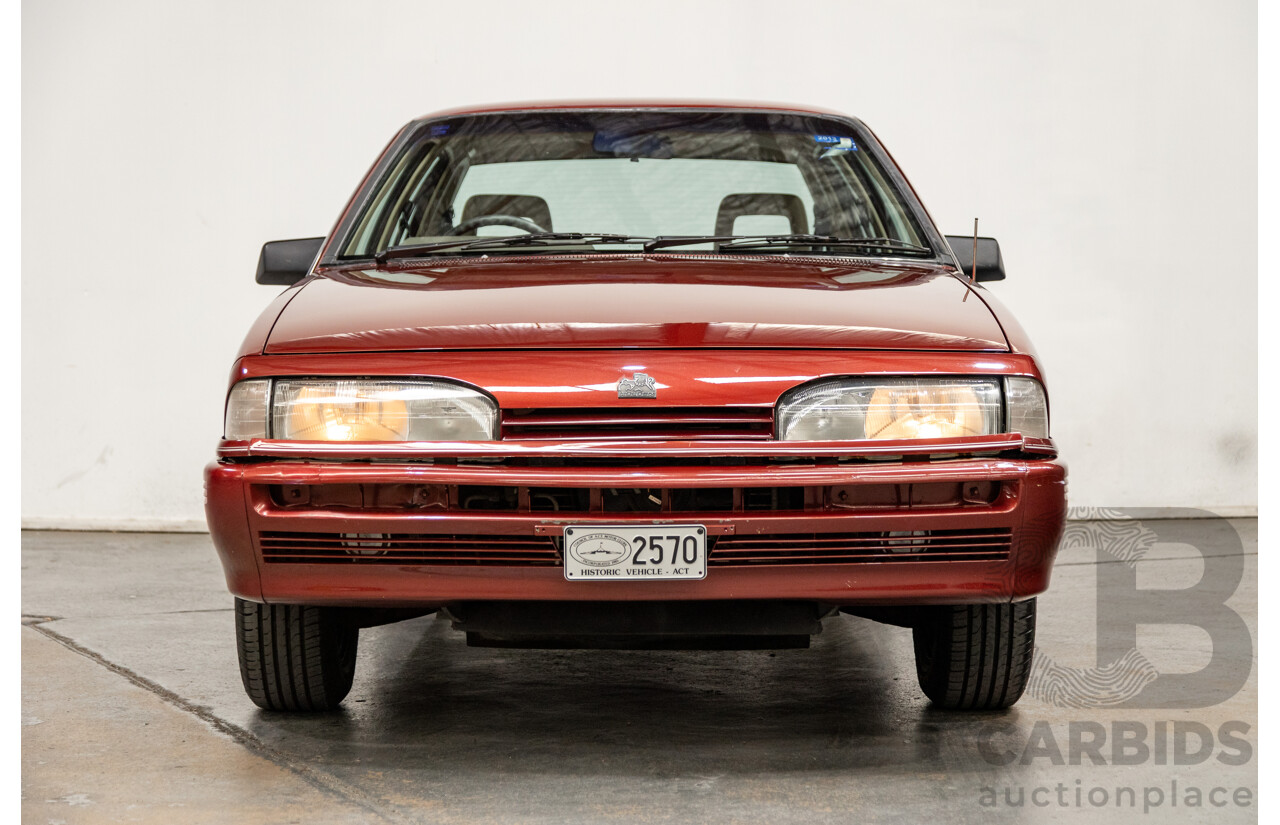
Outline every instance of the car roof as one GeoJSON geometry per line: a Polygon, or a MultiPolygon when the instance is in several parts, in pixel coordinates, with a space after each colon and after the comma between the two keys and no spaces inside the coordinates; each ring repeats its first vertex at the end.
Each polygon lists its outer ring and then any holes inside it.
{"type": "Polygon", "coordinates": [[[611,109],[663,110],[682,109],[738,111],[777,111],[848,118],[845,114],[829,109],[780,103],[737,101],[649,99],[602,99],[604,100],[532,101],[491,104],[451,108],[430,113],[416,120],[423,121],[455,116],[547,110],[588,110],[611,109]]]}

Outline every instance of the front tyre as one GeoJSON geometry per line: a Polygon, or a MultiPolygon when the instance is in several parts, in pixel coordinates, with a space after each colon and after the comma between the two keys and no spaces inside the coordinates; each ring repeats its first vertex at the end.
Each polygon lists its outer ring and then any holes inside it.
{"type": "Polygon", "coordinates": [[[933,703],[943,708],[965,710],[991,710],[1008,708],[1018,701],[1024,691],[1031,666],[1035,631],[1036,600],[1013,603],[966,605],[929,608],[912,630],[918,680],[923,691],[933,703]]]}
{"type": "Polygon", "coordinates": [[[262,709],[288,711],[326,711],[336,708],[352,687],[359,628],[344,617],[340,610],[313,606],[261,604],[236,598],[236,635],[242,681],[248,697],[262,709]]]}

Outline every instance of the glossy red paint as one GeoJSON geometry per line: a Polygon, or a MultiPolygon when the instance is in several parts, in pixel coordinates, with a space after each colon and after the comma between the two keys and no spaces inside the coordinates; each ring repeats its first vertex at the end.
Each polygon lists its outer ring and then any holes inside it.
{"type": "Polygon", "coordinates": [[[482,388],[493,396],[503,409],[600,407],[619,407],[615,384],[620,377],[639,371],[652,375],[658,383],[658,399],[628,399],[626,408],[751,406],[772,407],[784,392],[810,380],[841,375],[984,375],[1040,377],[1037,362],[1027,355],[1003,353],[783,349],[755,350],[709,349],[546,349],[529,351],[332,353],[250,356],[236,361],[232,380],[277,376],[407,376],[447,378],[482,388]]]}
{"type": "MultiPolygon", "coordinates": [[[[274,505],[266,485],[351,481],[418,484],[447,481],[594,485],[608,481],[605,473],[546,469],[494,480],[492,468],[439,468],[419,465],[333,466],[306,464],[210,464],[205,473],[210,523],[231,591],[242,598],[271,602],[386,607],[434,607],[468,599],[587,600],[814,599],[837,605],[939,604],[1005,601],[1033,596],[1046,589],[1065,513],[1065,467],[1057,461],[988,460],[920,465],[908,472],[902,467],[848,467],[808,481],[838,478],[844,484],[878,483],[903,478],[918,482],[947,478],[1012,482],[997,502],[960,511],[921,509],[847,515],[830,513],[690,515],[665,513],[661,516],[611,513],[557,519],[544,513],[456,515],[435,513],[285,510],[274,505]],[[940,561],[714,568],[705,580],[676,582],[568,582],[558,567],[316,564],[263,564],[254,536],[263,530],[325,533],[499,536],[550,535],[567,523],[686,523],[691,520],[736,534],[938,530],[1001,528],[1012,530],[1014,551],[1007,560],[990,562],[940,561]]],[[[642,481],[662,481],[674,475],[701,484],[735,483],[734,470],[697,468],[657,470],[642,481]]]]}
{"type": "MultiPolygon", "coordinates": [[[[554,466],[550,467],[408,464],[409,455],[379,457],[403,459],[400,463],[359,464],[314,462],[303,456],[278,455],[287,460],[243,465],[246,484],[276,484],[397,483],[590,487],[633,486],[675,488],[907,483],[923,479],[920,467],[899,462],[859,465],[854,473],[839,464],[740,466],[689,466],[645,467],[554,466]]],[[[1018,481],[1048,464],[999,458],[975,457],[964,460],[941,461],[922,467],[929,481],[973,479],[997,481],[1018,481]]],[[[552,449],[540,455],[587,455],[591,453],[552,449]]],[[[994,448],[1022,442],[1017,437],[1003,445],[993,437],[986,443],[994,448]]],[[[634,452],[653,455],[650,445],[638,444],[634,452]]],[[[607,452],[621,458],[627,453],[611,447],[607,452]]],[[[437,452],[449,452],[447,444],[437,452]]],[[[515,449],[507,454],[520,455],[515,449]]]]}
{"type": "Polygon", "coordinates": [[[705,100],[601,99],[597,100],[563,100],[499,103],[454,108],[433,112],[423,116],[418,120],[433,120],[455,116],[522,111],[592,109],[648,110],[673,109],[716,109],[750,111],[780,111],[841,117],[846,116],[833,110],[773,102],[705,100]]]}
{"type": "Polygon", "coordinates": [[[610,257],[546,259],[514,256],[495,262],[474,260],[391,272],[344,272],[342,278],[316,278],[307,283],[280,313],[266,343],[265,353],[388,351],[423,349],[522,349],[572,347],[692,348],[713,347],[752,348],[790,347],[895,350],[1004,351],[1009,347],[998,322],[981,301],[962,301],[969,287],[947,269],[876,264],[803,263],[736,258],[619,255],[610,257]]]}
{"type": "MultiPolygon", "coordinates": [[[[231,589],[243,598],[297,603],[436,607],[452,598],[599,599],[813,598],[843,604],[923,604],[1027,598],[1046,588],[1065,507],[1065,473],[1051,441],[1027,440],[1016,434],[961,440],[808,444],[765,441],[620,441],[328,444],[222,441],[218,453],[225,459],[270,459],[266,464],[213,464],[207,473],[209,520],[231,589]],[[708,527],[729,526],[736,531],[947,530],[999,526],[1014,529],[1016,553],[1010,560],[716,569],[702,582],[628,584],[566,583],[558,571],[505,567],[263,565],[256,535],[264,529],[350,533],[517,535],[564,522],[545,516],[447,516],[401,513],[299,513],[273,510],[261,491],[269,484],[407,483],[668,489],[823,484],[913,483],[928,480],[1019,482],[1017,501],[989,510],[781,517],[760,514],[697,515],[708,527]],[[727,467],[678,463],[700,457],[809,459],[797,465],[727,467]],[[367,463],[449,458],[500,460],[499,466],[367,463]],[[558,457],[571,463],[564,467],[517,467],[508,460],[558,457]],[[644,468],[624,464],[614,468],[578,465],[583,459],[661,462],[644,468]],[[880,463],[832,464],[833,460],[880,458],[880,463]]],[[[276,302],[299,319],[291,325],[277,321],[265,349],[237,360],[232,378],[343,375],[444,377],[485,389],[504,409],[617,407],[616,380],[643,370],[657,378],[660,398],[628,400],[628,408],[773,407],[787,390],[816,379],[841,375],[1040,376],[1036,359],[1023,352],[965,349],[973,335],[952,335],[950,351],[829,347],[799,349],[706,346],[708,323],[692,334],[677,324],[652,327],[657,348],[619,348],[635,329],[581,297],[581,316],[568,316],[565,301],[530,300],[550,283],[599,294],[603,289],[697,287],[730,303],[753,290],[774,296],[772,312],[794,314],[787,321],[804,321],[804,310],[836,295],[866,313],[853,299],[899,301],[899,313],[959,311],[992,339],[1001,333],[985,303],[960,301],[967,285],[944,271],[917,267],[798,265],[792,270],[774,260],[733,266],[715,260],[706,272],[694,261],[622,260],[626,275],[613,281],[592,279],[600,261],[509,261],[368,273],[346,271],[316,280],[276,302]],[[519,302],[506,297],[513,291],[524,293],[527,316],[541,320],[492,330],[497,349],[437,350],[462,338],[442,338],[438,326],[407,323],[423,313],[451,314],[430,302],[462,295],[478,303],[495,296],[513,314],[519,302]],[[377,335],[365,329],[347,336],[300,331],[322,310],[313,329],[337,330],[342,306],[350,318],[379,318],[377,335]],[[589,342],[615,342],[612,348],[594,348],[570,336],[571,323],[547,331],[547,312],[562,312],[560,317],[589,317],[589,342]],[[867,283],[832,281],[832,276],[869,274],[883,279],[867,283]],[[355,352],[276,352],[280,348],[350,348],[355,352]],[[372,340],[399,351],[362,352],[372,340]],[[511,347],[512,335],[543,348],[511,347]],[[435,279],[414,285],[403,274],[435,279]],[[319,295],[312,304],[299,303],[308,294],[319,295]]],[[[813,324],[790,323],[786,339],[829,343],[813,324]]],[[[834,327],[844,342],[878,340],[863,327],[834,327]]],[[[927,336],[902,323],[897,340],[921,346],[927,336]]],[[[635,517],[611,514],[604,520],[616,523],[635,517]]],[[[485,343],[481,331],[472,330],[471,343],[485,343]]]]}
{"type": "MultiPolygon", "coordinates": [[[[1015,451],[1054,455],[1053,446],[1027,449],[1023,436],[1012,434],[958,439],[917,439],[909,441],[854,442],[792,442],[715,440],[561,441],[444,442],[388,443],[315,443],[267,440],[223,443],[218,454],[227,457],[313,458],[337,460],[367,459],[462,458],[474,459],[583,458],[657,458],[671,461],[690,458],[881,458],[984,455],[1015,451]]],[[[625,477],[614,478],[614,485],[626,485],[625,477]]],[[[696,483],[686,486],[707,486],[696,483]]]]}
{"type": "MultiPolygon", "coordinates": [[[[597,438],[459,443],[367,444],[223,440],[205,476],[209,525],[232,592],[245,599],[280,603],[429,608],[466,600],[629,600],[802,599],[840,605],[916,605],[1010,601],[1032,597],[1046,589],[1065,515],[1065,472],[1052,441],[1006,434],[972,439],[902,442],[791,443],[772,440],[629,440],[597,438]],[[484,565],[267,563],[260,533],[455,535],[469,537],[556,536],[568,522],[704,523],[710,535],[1008,530],[1011,552],[1001,560],[901,561],[714,568],[702,581],[567,582],[560,568],[484,565]],[[281,506],[269,491],[285,485],[448,485],[576,488],[596,491],[613,487],[689,489],[931,484],[944,482],[997,483],[1001,492],[995,501],[853,512],[811,504],[795,512],[592,513],[565,518],[528,509],[510,513],[281,506]]],[[[774,408],[782,394],[812,380],[841,375],[1043,376],[1025,332],[991,295],[944,263],[894,259],[717,254],[675,250],[653,253],[510,255],[322,267],[275,299],[251,329],[232,369],[232,380],[285,376],[437,377],[469,384],[491,394],[502,410],[774,408]],[[618,400],[617,381],[639,371],[656,378],[659,398],[618,400]]],[[[451,109],[428,117],[539,109],[725,109],[787,111],[843,117],[824,110],[773,104],[690,101],[554,101],[451,109]]],[[[336,239],[330,236],[319,259],[331,263],[336,239]]],[[[376,163],[357,192],[370,188],[376,163]]]]}

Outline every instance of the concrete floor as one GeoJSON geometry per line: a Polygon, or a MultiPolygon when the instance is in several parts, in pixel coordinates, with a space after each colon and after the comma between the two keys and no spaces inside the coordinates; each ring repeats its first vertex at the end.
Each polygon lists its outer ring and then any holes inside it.
{"type": "MultiPolygon", "coordinates": [[[[1018,747],[1047,730],[1066,756],[1070,729],[1083,724],[1194,722],[1216,731],[1229,720],[1249,726],[1243,737],[1256,755],[1257,522],[1232,520],[1244,548],[1244,577],[1226,602],[1247,624],[1254,644],[1227,653],[1250,675],[1240,691],[1201,709],[1070,708],[1031,694],[1007,714],[958,714],[931,709],[915,683],[909,631],[850,617],[829,621],[810,650],[725,652],[513,651],[469,648],[445,623],[430,617],[363,631],[355,685],[340,714],[306,717],[263,713],[242,694],[233,644],[231,607],[209,539],[203,535],[27,532],[23,537],[23,822],[36,823],[302,822],[562,823],[575,822],[818,823],[1048,821],[1127,822],[1140,815],[1149,787],[1168,797],[1176,780],[1180,806],[1151,807],[1153,821],[1256,821],[1256,804],[1209,805],[1210,788],[1258,790],[1256,758],[1235,767],[1212,757],[1196,764],[1160,765],[1154,755],[1134,765],[1058,764],[1048,752],[1001,767],[982,757],[981,742],[1018,747]],[[1093,788],[1135,787],[1137,808],[1089,805],[1087,793],[1093,788]],[[1186,806],[1189,786],[1205,793],[1200,807],[1186,806]]],[[[1099,561],[1092,549],[1065,547],[1050,592],[1040,600],[1038,650],[1059,667],[1087,668],[1094,663],[1099,561]]],[[[1161,539],[1136,563],[1139,587],[1189,587],[1207,567],[1197,552],[1231,554],[1217,521],[1162,522],[1161,539]]],[[[1139,649],[1161,673],[1196,671],[1209,660],[1207,633],[1184,625],[1139,632],[1139,649]]]]}

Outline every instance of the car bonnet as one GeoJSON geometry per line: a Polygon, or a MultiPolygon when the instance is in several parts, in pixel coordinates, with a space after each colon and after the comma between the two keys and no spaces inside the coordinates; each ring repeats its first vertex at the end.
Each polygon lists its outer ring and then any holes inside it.
{"type": "Polygon", "coordinates": [[[891,350],[1008,351],[1008,341],[992,312],[968,285],[949,268],[919,263],[740,255],[548,256],[489,259],[438,259],[429,265],[330,270],[310,279],[281,312],[266,342],[265,353],[299,353],[471,349],[661,348],[837,348],[891,350]]]}

